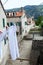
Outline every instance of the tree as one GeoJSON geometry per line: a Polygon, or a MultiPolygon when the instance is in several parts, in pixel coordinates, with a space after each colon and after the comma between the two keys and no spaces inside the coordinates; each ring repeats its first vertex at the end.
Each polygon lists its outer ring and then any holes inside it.
{"type": "Polygon", "coordinates": [[[43,16],[39,16],[36,21],[35,23],[38,27],[41,23],[42,20],[43,22],[43,16]]]}

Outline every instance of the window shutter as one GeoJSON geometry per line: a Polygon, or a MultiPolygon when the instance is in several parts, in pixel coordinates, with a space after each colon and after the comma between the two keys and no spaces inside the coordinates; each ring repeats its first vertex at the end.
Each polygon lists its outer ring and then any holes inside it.
{"type": "Polygon", "coordinates": [[[5,19],[3,17],[3,27],[5,27],[5,19]]]}

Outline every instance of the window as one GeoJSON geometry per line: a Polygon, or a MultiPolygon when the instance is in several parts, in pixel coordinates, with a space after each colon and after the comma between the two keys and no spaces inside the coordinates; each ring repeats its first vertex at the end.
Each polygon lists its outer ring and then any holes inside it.
{"type": "Polygon", "coordinates": [[[22,31],[21,22],[16,22],[16,26],[19,26],[20,30],[20,34],[22,34],[22,31]]]}
{"type": "Polygon", "coordinates": [[[31,21],[28,22],[31,23],[31,21]]]}
{"type": "Polygon", "coordinates": [[[14,25],[13,22],[8,23],[10,24],[10,26],[14,25]]]}
{"type": "Polygon", "coordinates": [[[8,28],[10,26],[8,22],[7,24],[8,28]]]}
{"type": "Polygon", "coordinates": [[[25,21],[25,25],[28,25],[27,21],[26,23],[25,21]]]}
{"type": "Polygon", "coordinates": [[[14,13],[13,11],[13,15],[14,17],[14,13]]]}
{"type": "Polygon", "coordinates": [[[7,16],[9,16],[9,13],[7,13],[7,16]]]}
{"type": "Polygon", "coordinates": [[[21,22],[17,22],[16,25],[21,26],[21,22]]]}
{"type": "Polygon", "coordinates": [[[5,27],[5,19],[3,17],[3,27],[5,27]]]}

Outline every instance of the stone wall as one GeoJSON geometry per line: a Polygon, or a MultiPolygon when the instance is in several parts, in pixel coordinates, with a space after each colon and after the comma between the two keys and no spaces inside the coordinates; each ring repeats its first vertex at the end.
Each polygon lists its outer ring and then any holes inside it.
{"type": "Polygon", "coordinates": [[[37,37],[33,39],[31,52],[30,55],[30,60],[31,58],[30,65],[36,65],[38,57],[39,57],[41,50],[43,50],[43,37],[37,37]]]}

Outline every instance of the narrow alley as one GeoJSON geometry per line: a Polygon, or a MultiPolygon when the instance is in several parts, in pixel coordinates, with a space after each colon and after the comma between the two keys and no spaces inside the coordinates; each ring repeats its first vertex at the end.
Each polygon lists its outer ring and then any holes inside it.
{"type": "Polygon", "coordinates": [[[22,40],[22,42],[20,44],[20,50],[19,48],[20,52],[20,59],[13,61],[10,59],[9,61],[9,58],[6,64],[6,65],[31,65],[29,63],[29,59],[31,48],[32,44],[32,40],[22,40]],[[21,62],[20,60],[21,58],[21,62]],[[13,63],[14,64],[12,64],[12,63],[13,63]]]}
{"type": "Polygon", "coordinates": [[[0,0],[0,65],[43,65],[43,0],[37,1],[39,0],[31,0],[33,1],[29,0],[16,0],[18,1],[14,0],[0,0]],[[19,55],[20,53],[20,57],[19,55]]]}

